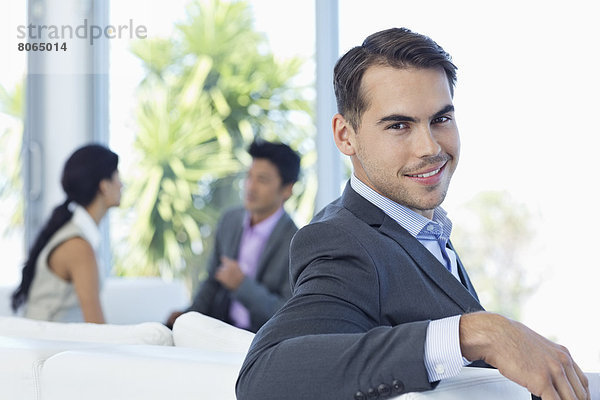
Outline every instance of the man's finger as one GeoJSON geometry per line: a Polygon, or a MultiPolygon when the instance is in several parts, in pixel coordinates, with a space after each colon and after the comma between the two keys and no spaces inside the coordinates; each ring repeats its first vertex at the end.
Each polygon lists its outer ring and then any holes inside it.
{"type": "Polygon", "coordinates": [[[589,396],[587,388],[581,381],[575,369],[575,363],[573,362],[564,366],[561,371],[552,376],[552,382],[560,396],[560,399],[565,399],[588,400],[589,396]]]}
{"type": "Polygon", "coordinates": [[[573,363],[573,368],[569,368],[567,371],[567,376],[578,398],[576,399],[589,400],[591,397],[589,390],[589,383],[587,377],[584,373],[574,361],[573,363]]]}

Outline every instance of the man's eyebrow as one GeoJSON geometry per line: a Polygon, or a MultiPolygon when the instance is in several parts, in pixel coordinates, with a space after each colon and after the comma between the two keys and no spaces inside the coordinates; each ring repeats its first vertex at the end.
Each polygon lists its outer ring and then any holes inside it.
{"type": "MultiPolygon", "coordinates": [[[[377,125],[388,122],[417,122],[416,118],[403,115],[399,114],[392,114],[384,117],[377,121],[377,125]]],[[[434,113],[431,119],[437,118],[449,112],[453,112],[455,108],[453,104],[448,104],[438,111],[439,112],[434,113]]]]}
{"type": "Polygon", "coordinates": [[[388,122],[416,122],[415,118],[402,115],[398,114],[393,114],[386,116],[377,121],[377,125],[382,124],[388,122]]]}
{"type": "Polygon", "coordinates": [[[450,104],[448,104],[439,111],[432,116],[432,119],[438,118],[444,114],[451,112],[453,112],[455,109],[454,105],[450,104]]]}

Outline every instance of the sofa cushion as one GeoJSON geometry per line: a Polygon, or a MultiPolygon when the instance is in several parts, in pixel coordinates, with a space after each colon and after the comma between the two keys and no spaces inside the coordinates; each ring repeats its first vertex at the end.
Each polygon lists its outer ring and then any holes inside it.
{"type": "Polygon", "coordinates": [[[254,337],[253,333],[233,326],[216,319],[204,315],[197,312],[188,312],[176,319],[173,329],[173,339],[175,346],[182,347],[189,347],[201,349],[246,354],[249,347],[254,337]]]}
{"type": "Polygon", "coordinates": [[[38,339],[104,343],[133,344],[147,344],[173,346],[173,340],[171,331],[163,325],[157,322],[148,322],[131,325],[118,325],[83,323],[64,323],[33,320],[20,317],[0,317],[0,335],[5,336],[38,339]]]}

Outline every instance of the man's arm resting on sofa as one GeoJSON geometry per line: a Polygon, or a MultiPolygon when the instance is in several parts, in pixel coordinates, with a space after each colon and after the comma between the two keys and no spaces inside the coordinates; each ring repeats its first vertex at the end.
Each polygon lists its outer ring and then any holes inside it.
{"type": "Polygon", "coordinates": [[[571,399],[586,400],[590,399],[587,378],[573,359],[565,347],[554,343],[548,340],[522,324],[493,313],[478,312],[470,314],[462,315],[460,323],[460,337],[461,349],[463,356],[470,360],[482,360],[495,367],[507,378],[525,387],[533,394],[541,397],[545,400],[550,399],[571,399]]]}

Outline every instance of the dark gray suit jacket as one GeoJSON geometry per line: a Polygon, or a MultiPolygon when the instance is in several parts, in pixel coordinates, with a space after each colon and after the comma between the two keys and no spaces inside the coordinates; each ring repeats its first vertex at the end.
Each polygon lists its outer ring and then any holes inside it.
{"type": "Polygon", "coordinates": [[[236,208],[224,213],[217,226],[214,249],[208,264],[209,276],[201,285],[188,311],[195,311],[231,323],[229,310],[232,299],[239,301],[249,310],[251,323],[250,331],[256,332],[284,303],[291,295],[291,289],[289,279],[289,246],[291,239],[298,229],[288,214],[284,213],[275,226],[259,259],[257,271],[255,279],[245,279],[240,287],[234,291],[230,291],[221,285],[214,277],[215,272],[220,263],[221,255],[237,260],[243,228],[243,220],[246,211],[242,208],[236,208]]]}
{"type": "Polygon", "coordinates": [[[370,398],[387,398],[407,392],[432,390],[424,364],[424,344],[429,321],[482,309],[462,263],[458,262],[462,284],[422,245],[391,218],[358,194],[348,184],[342,197],[329,205],[294,236],[290,252],[290,269],[294,295],[257,334],[241,369],[236,389],[239,400],[302,399],[353,400],[358,391],[370,398]]]}

